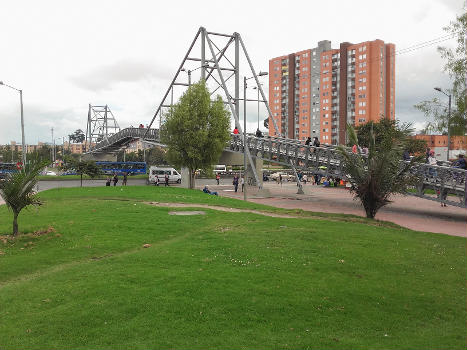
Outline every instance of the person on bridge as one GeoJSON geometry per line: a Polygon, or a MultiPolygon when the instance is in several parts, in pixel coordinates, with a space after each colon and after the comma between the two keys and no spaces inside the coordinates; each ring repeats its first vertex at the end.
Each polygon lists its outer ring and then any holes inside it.
{"type": "Polygon", "coordinates": [[[320,147],[320,142],[317,137],[314,137],[313,146],[318,147],[320,147]]]}
{"type": "Polygon", "coordinates": [[[117,173],[114,173],[113,179],[113,183],[115,187],[116,186],[118,182],[118,177],[117,173]]]}
{"type": "Polygon", "coordinates": [[[462,169],[467,170],[467,163],[465,158],[463,154],[459,154],[458,157],[458,159],[453,163],[453,167],[462,169]]]}
{"type": "Polygon", "coordinates": [[[263,136],[263,135],[259,128],[256,130],[256,137],[258,138],[262,138],[263,136]]]}
{"type": "Polygon", "coordinates": [[[309,146],[311,142],[311,137],[308,137],[306,141],[305,140],[305,145],[309,146]]]}

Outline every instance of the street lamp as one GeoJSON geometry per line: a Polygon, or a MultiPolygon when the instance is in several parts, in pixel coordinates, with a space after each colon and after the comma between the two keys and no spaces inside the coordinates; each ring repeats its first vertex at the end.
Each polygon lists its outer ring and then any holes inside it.
{"type": "Polygon", "coordinates": [[[447,155],[447,159],[445,160],[449,161],[449,155],[451,140],[450,133],[450,129],[451,111],[451,94],[448,94],[445,92],[439,87],[434,87],[435,90],[440,92],[447,96],[449,100],[448,107],[448,119],[447,124],[448,138],[447,155]]]}
{"type": "MultiPolygon", "coordinates": [[[[247,168],[246,149],[246,98],[247,80],[249,80],[255,78],[255,76],[250,77],[248,78],[244,76],[244,100],[243,98],[244,106],[244,118],[243,137],[243,141],[244,171],[243,178],[244,176],[244,184],[243,188],[244,198],[245,202],[247,199],[247,185],[246,172],[247,168]]],[[[258,76],[264,76],[269,74],[266,72],[260,72],[259,71],[258,76]]]]}
{"type": "Polygon", "coordinates": [[[191,86],[191,74],[192,72],[202,68],[207,68],[209,67],[208,64],[204,64],[206,65],[201,65],[201,66],[196,68],[192,70],[187,69],[183,68],[179,71],[182,71],[187,72],[188,76],[188,85],[191,86]]]}
{"type": "Polygon", "coordinates": [[[0,84],[15,90],[19,92],[20,97],[21,117],[21,121],[22,141],[22,158],[23,168],[26,164],[26,153],[27,151],[25,145],[24,125],[23,106],[22,94],[22,90],[6,84],[2,81],[0,81],[0,84]]]}
{"type": "MultiPolygon", "coordinates": [[[[260,90],[258,86],[257,88],[256,86],[252,88],[257,90],[257,128],[259,131],[259,105],[260,107],[259,94],[260,90]]],[[[263,85],[261,82],[260,85],[263,85]]]]}

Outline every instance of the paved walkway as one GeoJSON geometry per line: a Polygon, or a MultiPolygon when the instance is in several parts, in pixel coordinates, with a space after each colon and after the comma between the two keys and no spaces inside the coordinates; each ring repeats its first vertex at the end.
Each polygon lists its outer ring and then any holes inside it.
{"type": "MultiPolygon", "coordinates": [[[[419,231],[432,232],[467,237],[467,209],[449,206],[443,207],[437,202],[410,196],[402,196],[398,195],[391,199],[394,201],[377,212],[376,219],[392,222],[404,227],[419,231]]],[[[359,201],[355,200],[348,190],[341,188],[326,188],[319,186],[308,185],[304,186],[305,195],[296,195],[297,189],[296,184],[286,183],[281,186],[274,183],[265,183],[265,189],[269,190],[271,197],[256,195],[257,189],[251,188],[249,201],[282,208],[293,209],[297,208],[309,211],[319,212],[352,214],[365,217],[365,212],[359,201]]],[[[243,192],[232,192],[233,187],[226,178],[225,185],[216,186],[210,183],[210,189],[218,191],[221,196],[225,196],[243,199],[243,192]]]]}

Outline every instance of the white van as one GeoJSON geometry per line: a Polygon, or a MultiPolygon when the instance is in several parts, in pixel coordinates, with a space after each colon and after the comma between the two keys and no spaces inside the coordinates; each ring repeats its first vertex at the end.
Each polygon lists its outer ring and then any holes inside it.
{"type": "Polygon", "coordinates": [[[156,175],[158,177],[160,185],[161,184],[163,184],[165,180],[166,173],[169,177],[169,182],[174,183],[181,183],[181,175],[173,168],[165,167],[151,166],[149,170],[149,183],[151,184],[155,184],[156,179],[156,175]]]}
{"type": "Polygon", "coordinates": [[[226,167],[226,165],[214,165],[213,173],[214,172],[216,174],[220,173],[221,174],[225,174],[227,170],[226,167]]]}

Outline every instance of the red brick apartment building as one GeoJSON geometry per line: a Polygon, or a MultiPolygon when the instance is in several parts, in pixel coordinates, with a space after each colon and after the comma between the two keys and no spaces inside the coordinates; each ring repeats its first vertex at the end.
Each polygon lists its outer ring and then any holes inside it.
{"type": "MultiPolygon", "coordinates": [[[[281,135],[290,138],[304,140],[308,137],[318,137],[323,144],[345,144],[347,123],[357,125],[384,117],[394,119],[395,103],[395,44],[386,44],[380,40],[369,41],[357,44],[341,43],[339,49],[331,49],[331,41],[319,41],[317,48],[306,50],[274,58],[269,61],[269,101],[272,114],[281,135]]],[[[272,120],[269,120],[269,135],[276,135],[272,120]]]]}

